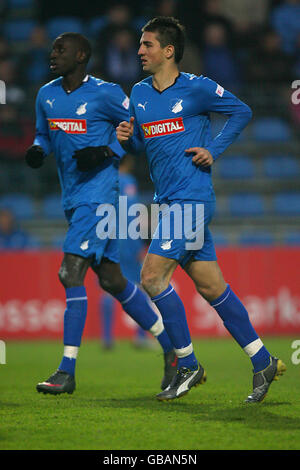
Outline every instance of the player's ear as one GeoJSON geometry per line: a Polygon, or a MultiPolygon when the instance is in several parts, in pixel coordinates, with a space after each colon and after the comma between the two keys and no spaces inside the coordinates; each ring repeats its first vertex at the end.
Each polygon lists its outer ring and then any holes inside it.
{"type": "Polygon", "coordinates": [[[175,50],[174,46],[170,44],[171,45],[166,46],[165,49],[165,54],[167,59],[171,59],[175,54],[175,50]]]}
{"type": "Polygon", "coordinates": [[[79,64],[80,62],[80,64],[85,62],[86,60],[86,53],[83,51],[78,51],[77,54],[77,60],[79,64]]]}

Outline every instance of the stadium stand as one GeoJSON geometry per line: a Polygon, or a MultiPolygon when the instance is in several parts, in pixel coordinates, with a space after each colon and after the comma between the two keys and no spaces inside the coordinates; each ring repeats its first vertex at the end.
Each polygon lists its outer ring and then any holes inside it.
{"type": "Polygon", "coordinates": [[[293,179],[300,177],[300,164],[299,159],[293,156],[287,155],[266,155],[263,161],[263,166],[264,176],[268,178],[278,178],[276,179],[289,178],[293,179]]]}
{"type": "MultiPolygon", "coordinates": [[[[295,20],[294,9],[277,1],[278,7],[265,7],[266,17],[263,23],[255,24],[255,20],[249,21],[248,29],[242,33],[234,21],[234,13],[230,14],[231,36],[231,51],[240,68],[240,81],[238,90],[228,87],[250,106],[253,112],[252,121],[228,150],[215,163],[212,170],[217,203],[213,226],[216,244],[222,246],[234,243],[241,244],[248,242],[295,244],[299,244],[300,206],[299,116],[290,105],[291,83],[285,79],[289,74],[279,74],[276,82],[272,79],[266,65],[253,60],[253,50],[258,51],[262,46],[261,38],[276,36],[264,34],[272,29],[283,40],[281,51],[285,54],[291,70],[299,70],[299,43],[294,42],[299,26],[295,20]]],[[[17,79],[10,83],[7,79],[8,101],[15,109],[20,121],[19,125],[8,122],[6,132],[10,129],[12,136],[20,135],[21,121],[24,117],[34,123],[34,101],[38,88],[52,78],[47,69],[47,59],[52,40],[63,31],[75,31],[84,33],[92,42],[96,56],[91,63],[90,73],[104,78],[97,48],[102,31],[111,25],[111,1],[105,0],[90,12],[85,4],[76,4],[72,10],[69,1],[58,8],[46,1],[24,0],[7,0],[3,9],[0,1],[0,70],[8,74],[10,69],[8,62],[17,68],[17,79]],[[35,40],[45,34],[45,41],[38,41],[41,47],[36,47],[33,32],[40,28],[35,40]],[[13,102],[22,90],[26,92],[26,100],[13,102]]],[[[41,246],[54,246],[56,234],[63,233],[66,225],[61,204],[54,158],[50,157],[43,168],[35,173],[24,167],[22,160],[24,151],[20,148],[19,155],[10,156],[4,149],[0,153],[0,204],[9,202],[10,207],[20,216],[25,228],[41,239],[41,246]]],[[[193,0],[187,0],[183,3],[177,1],[178,17],[183,18],[188,31],[192,30],[188,39],[201,63],[202,55],[202,38],[199,29],[191,27],[203,12],[202,2],[197,2],[199,11],[195,11],[193,0]]],[[[153,189],[148,173],[144,155],[137,155],[135,175],[139,183],[142,200],[145,204],[151,204],[153,189]]],[[[159,2],[146,2],[147,6],[133,0],[129,21],[138,31],[147,17],[154,16],[159,10],[159,2]]],[[[222,129],[226,120],[223,116],[212,114],[212,133],[214,138],[222,129]]],[[[228,25],[228,18],[220,1],[218,19],[228,25]]],[[[185,71],[196,73],[193,69],[195,61],[187,60],[185,71]]],[[[202,62],[202,73],[206,75],[205,62],[202,62]]],[[[189,57],[189,47],[187,42],[187,57],[189,57]]]]}
{"type": "Polygon", "coordinates": [[[277,214],[285,216],[300,216],[300,192],[291,192],[287,193],[279,193],[274,196],[274,210],[277,214]]]}
{"type": "Polygon", "coordinates": [[[36,21],[28,19],[17,19],[15,20],[7,21],[4,26],[3,30],[3,34],[5,38],[9,41],[27,41],[29,40],[33,30],[36,25],[36,21]]]}
{"type": "Polygon", "coordinates": [[[291,130],[288,124],[282,119],[278,117],[263,117],[255,120],[252,127],[253,137],[257,142],[287,142],[291,137],[291,130]]]}
{"type": "Polygon", "coordinates": [[[219,165],[219,177],[226,179],[252,179],[255,175],[255,166],[253,160],[249,156],[245,155],[237,155],[233,156],[227,155],[226,158],[220,160],[219,165]]]}
{"type": "Polygon", "coordinates": [[[50,39],[53,40],[57,37],[63,32],[74,32],[83,34],[85,33],[84,26],[81,20],[77,18],[73,17],[57,17],[49,20],[46,25],[46,28],[50,39]]]}
{"type": "Polygon", "coordinates": [[[0,208],[3,209],[5,208],[11,210],[17,219],[22,220],[28,220],[36,216],[35,204],[33,200],[30,196],[20,193],[21,194],[15,193],[10,193],[12,194],[7,194],[1,197],[0,198],[0,208]]]}
{"type": "Polygon", "coordinates": [[[230,214],[234,217],[254,217],[252,216],[258,217],[264,215],[265,211],[265,206],[263,197],[259,194],[247,193],[239,193],[237,194],[233,194],[229,196],[229,210],[230,214]]]}
{"type": "Polygon", "coordinates": [[[275,240],[273,234],[268,232],[262,232],[244,231],[246,232],[242,232],[239,238],[239,243],[243,246],[249,246],[258,245],[271,246],[274,242],[275,240]]]}
{"type": "Polygon", "coordinates": [[[59,194],[53,194],[46,196],[42,202],[41,207],[41,216],[46,218],[49,219],[59,219],[64,218],[64,212],[62,208],[61,202],[61,198],[59,194]]]}

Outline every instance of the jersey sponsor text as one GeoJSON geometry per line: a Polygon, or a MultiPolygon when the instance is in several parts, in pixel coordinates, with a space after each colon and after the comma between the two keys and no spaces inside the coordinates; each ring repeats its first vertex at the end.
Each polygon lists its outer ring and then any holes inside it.
{"type": "Polygon", "coordinates": [[[178,118],[173,118],[165,120],[157,121],[141,124],[142,130],[143,130],[145,139],[155,137],[163,136],[185,131],[182,117],[178,118]]]}
{"type": "Polygon", "coordinates": [[[49,126],[51,131],[61,130],[69,134],[84,134],[87,132],[87,128],[86,119],[54,119],[48,118],[49,126]]]}

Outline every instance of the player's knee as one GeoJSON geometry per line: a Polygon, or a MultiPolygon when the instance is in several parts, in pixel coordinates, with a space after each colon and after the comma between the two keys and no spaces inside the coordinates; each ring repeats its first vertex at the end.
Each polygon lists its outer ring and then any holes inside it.
{"type": "Polygon", "coordinates": [[[61,283],[65,288],[69,288],[83,285],[84,281],[84,275],[83,275],[74,269],[70,269],[65,265],[63,264],[60,268],[58,274],[59,279],[61,283]]]}
{"type": "Polygon", "coordinates": [[[164,285],[163,281],[160,276],[157,275],[149,270],[142,270],[141,275],[141,284],[144,289],[150,297],[153,297],[159,294],[163,291],[165,286],[164,285]]]}
{"type": "Polygon", "coordinates": [[[76,286],[81,285],[80,283],[76,282],[76,278],[74,278],[74,275],[70,275],[70,274],[66,268],[62,267],[61,267],[58,273],[58,276],[61,283],[65,288],[75,287],[76,286]]]}
{"type": "Polygon", "coordinates": [[[196,288],[199,294],[205,299],[209,302],[211,302],[220,296],[225,291],[226,287],[227,286],[213,285],[196,285],[196,288]]]}
{"type": "Polygon", "coordinates": [[[58,276],[61,283],[65,288],[73,287],[71,284],[71,276],[70,276],[68,271],[65,266],[61,266],[58,273],[58,276]]]}
{"type": "Polygon", "coordinates": [[[114,276],[105,276],[107,275],[98,276],[100,287],[101,285],[102,289],[111,294],[114,295],[121,292],[125,289],[127,282],[127,280],[120,274],[116,273],[116,275],[114,276]]]}

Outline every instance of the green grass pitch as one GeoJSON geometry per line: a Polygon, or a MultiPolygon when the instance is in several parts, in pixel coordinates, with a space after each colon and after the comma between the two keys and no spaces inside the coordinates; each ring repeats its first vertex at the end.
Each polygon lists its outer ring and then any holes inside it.
{"type": "Polygon", "coordinates": [[[300,367],[291,363],[293,338],[267,338],[263,340],[267,348],[286,363],[287,371],[284,376],[272,384],[265,400],[259,404],[244,404],[244,400],[251,390],[252,380],[251,362],[232,339],[206,339],[193,341],[198,359],[204,364],[208,378],[206,384],[192,389],[188,395],[171,402],[160,402],[155,399],[162,378],[163,358],[159,350],[135,350],[129,341],[119,341],[113,351],[103,351],[98,341],[83,341],[78,357],[76,377],[77,387],[73,395],[52,396],[36,393],[35,384],[46,379],[57,367],[61,359],[62,345],[58,342],[7,342],[6,347],[6,364],[0,366],[0,450],[199,450],[203,449],[210,450],[300,450],[300,367]]]}

